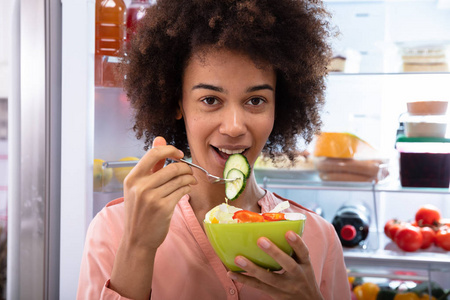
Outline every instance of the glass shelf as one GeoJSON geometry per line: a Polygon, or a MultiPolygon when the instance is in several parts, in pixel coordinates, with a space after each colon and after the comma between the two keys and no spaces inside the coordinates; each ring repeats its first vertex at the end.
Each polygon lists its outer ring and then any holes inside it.
{"type": "Polygon", "coordinates": [[[434,245],[427,249],[422,250],[418,250],[414,252],[406,252],[401,250],[388,238],[384,234],[384,232],[376,232],[370,231],[368,242],[369,246],[365,250],[363,247],[349,248],[343,248],[344,252],[344,257],[347,264],[353,267],[370,267],[383,265],[395,268],[407,268],[423,270],[446,272],[450,272],[450,252],[444,250],[434,245]],[[378,241],[380,246],[376,249],[369,245],[378,241]]]}
{"type": "Polygon", "coordinates": [[[330,73],[335,75],[366,74],[445,74],[449,72],[450,42],[448,34],[450,27],[450,2],[446,0],[368,0],[364,1],[348,0],[325,0],[325,5],[332,16],[330,21],[334,30],[338,30],[340,35],[330,40],[333,50],[334,59],[329,68],[342,72],[330,73]]]}
{"type": "Polygon", "coordinates": [[[352,191],[383,192],[417,193],[450,194],[450,188],[422,188],[402,187],[398,179],[392,180],[388,179],[385,183],[365,182],[347,182],[329,181],[309,180],[278,178],[273,178],[266,176],[257,182],[264,188],[289,189],[320,190],[352,191]]]}

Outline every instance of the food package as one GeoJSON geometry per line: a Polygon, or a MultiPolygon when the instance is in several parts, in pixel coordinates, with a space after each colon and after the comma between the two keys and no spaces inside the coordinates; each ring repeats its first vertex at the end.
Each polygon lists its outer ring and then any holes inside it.
{"type": "Polygon", "coordinates": [[[336,158],[324,158],[316,161],[316,168],[319,173],[319,177],[324,181],[339,181],[362,182],[370,182],[374,181],[377,182],[389,176],[388,165],[385,161],[377,159],[369,160],[358,160],[347,158],[342,159],[336,158]]]}
{"type": "Polygon", "coordinates": [[[314,151],[315,161],[315,168],[319,173],[319,177],[324,181],[372,182],[378,182],[384,179],[389,175],[388,160],[381,158],[379,152],[366,142],[352,133],[330,132],[324,132],[316,138],[314,151]]]}
{"type": "Polygon", "coordinates": [[[257,159],[254,165],[254,169],[280,169],[303,170],[314,170],[314,163],[310,154],[307,150],[296,153],[293,161],[291,162],[287,156],[285,155],[278,157],[273,161],[270,157],[262,155],[257,159]]]}
{"type": "Polygon", "coordinates": [[[403,72],[448,72],[447,49],[447,45],[431,44],[423,44],[405,43],[400,45],[401,49],[401,54],[403,65],[403,72]]]}

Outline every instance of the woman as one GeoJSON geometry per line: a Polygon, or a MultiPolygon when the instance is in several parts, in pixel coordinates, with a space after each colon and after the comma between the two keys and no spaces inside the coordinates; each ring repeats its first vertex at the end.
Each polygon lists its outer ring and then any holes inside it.
{"type": "MultiPolygon", "coordinates": [[[[293,159],[298,137],[309,143],[321,126],[319,112],[323,102],[324,80],[330,50],[326,42],[328,31],[325,11],[319,2],[280,0],[253,1],[235,0],[160,1],[147,12],[122,66],[126,75],[125,89],[135,111],[135,129],[138,138],[144,138],[149,149],[124,181],[124,197],[111,202],[93,220],[88,230],[81,270],[78,299],[271,299],[349,299],[350,295],[341,246],[333,227],[320,217],[291,201],[290,211],[304,213],[308,218],[302,238],[293,232],[286,233],[286,239],[296,252],[293,257],[288,256],[266,238],[260,238],[257,244],[283,267],[282,273],[268,272],[240,255],[234,261],[247,272],[241,274],[229,272],[216,255],[208,241],[201,225],[207,211],[225,201],[224,185],[209,183],[201,172],[182,163],[165,164],[166,159],[178,159],[187,156],[214,175],[222,174],[226,159],[233,153],[243,153],[252,167],[261,151],[274,158],[284,153],[293,159]]],[[[231,205],[257,212],[266,212],[285,199],[259,187],[253,174],[249,177],[245,190],[231,205]]]]}

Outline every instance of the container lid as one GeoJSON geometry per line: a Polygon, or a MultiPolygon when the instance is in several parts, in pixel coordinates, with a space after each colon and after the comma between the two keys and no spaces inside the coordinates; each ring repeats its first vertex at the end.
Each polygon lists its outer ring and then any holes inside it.
{"type": "Polygon", "coordinates": [[[449,138],[429,137],[407,137],[404,135],[399,135],[397,138],[396,144],[397,143],[450,143],[450,139],[449,138]]]}
{"type": "Polygon", "coordinates": [[[399,152],[418,153],[431,153],[450,154],[450,139],[445,138],[427,137],[411,137],[399,136],[397,139],[396,147],[399,152]]]}

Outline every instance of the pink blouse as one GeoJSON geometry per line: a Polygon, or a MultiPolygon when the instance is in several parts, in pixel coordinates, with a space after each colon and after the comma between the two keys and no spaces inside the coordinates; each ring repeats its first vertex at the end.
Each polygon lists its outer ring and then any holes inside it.
{"type": "MultiPolygon", "coordinates": [[[[259,290],[243,285],[228,278],[227,270],[213,250],[189,203],[190,198],[187,194],[179,201],[174,212],[167,237],[158,249],[155,260],[154,273],[152,285],[152,299],[261,299],[272,299],[259,290]]],[[[110,276],[115,256],[124,228],[124,208],[123,197],[111,202],[96,215],[89,226],[86,238],[80,273],[77,299],[127,299],[108,288],[110,276]]],[[[291,207],[287,209],[291,212],[300,212],[306,215],[306,226],[302,236],[308,247],[317,282],[324,299],[350,299],[350,292],[341,244],[332,225],[316,214],[306,209],[294,202],[290,201],[291,207]]],[[[259,202],[262,212],[267,212],[285,199],[268,191],[259,202]]]]}

